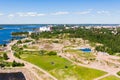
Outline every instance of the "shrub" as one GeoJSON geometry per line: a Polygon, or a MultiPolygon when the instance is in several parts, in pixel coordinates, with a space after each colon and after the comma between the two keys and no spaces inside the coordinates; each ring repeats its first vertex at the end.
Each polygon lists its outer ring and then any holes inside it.
{"type": "Polygon", "coordinates": [[[4,44],[2,45],[5,47],[8,45],[4,44]]]}
{"type": "Polygon", "coordinates": [[[27,45],[23,45],[24,48],[27,48],[27,45]]]}
{"type": "Polygon", "coordinates": [[[39,53],[40,55],[44,55],[47,51],[43,50],[40,50],[39,53]]]}
{"type": "Polygon", "coordinates": [[[20,59],[20,57],[19,53],[14,53],[14,56],[20,59]]]}
{"type": "Polygon", "coordinates": [[[1,63],[0,66],[1,68],[5,67],[5,65],[1,63]]]}
{"type": "Polygon", "coordinates": [[[21,44],[23,42],[20,40],[16,42],[19,44],[21,44]]]}
{"type": "Polygon", "coordinates": [[[21,44],[23,42],[20,40],[16,42],[18,43],[16,44],[21,44]]]}
{"type": "Polygon", "coordinates": [[[65,66],[65,68],[68,68],[68,66],[65,66]]]}
{"type": "Polygon", "coordinates": [[[51,51],[46,54],[50,56],[53,55],[57,55],[57,52],[51,51]]]}
{"type": "Polygon", "coordinates": [[[3,56],[4,60],[8,60],[9,59],[6,53],[4,53],[3,56]]]}
{"type": "Polygon", "coordinates": [[[6,67],[10,67],[11,66],[11,62],[5,62],[3,63],[6,67]]]}
{"type": "Polygon", "coordinates": [[[12,66],[13,67],[19,67],[24,66],[24,63],[18,63],[15,61],[13,61],[12,66]]]}
{"type": "Polygon", "coordinates": [[[27,43],[33,41],[31,40],[25,40],[24,43],[27,43]]]}
{"type": "Polygon", "coordinates": [[[60,42],[56,40],[54,41],[52,42],[54,43],[58,43],[60,42]]]}
{"type": "Polygon", "coordinates": [[[11,62],[6,62],[2,61],[0,64],[0,66],[1,68],[6,67],[10,67],[11,66],[11,62]]]}
{"type": "Polygon", "coordinates": [[[53,65],[56,63],[52,62],[50,63],[53,65]]]}
{"type": "Polygon", "coordinates": [[[119,75],[120,77],[120,71],[116,73],[118,74],[116,75],[119,75]]]}

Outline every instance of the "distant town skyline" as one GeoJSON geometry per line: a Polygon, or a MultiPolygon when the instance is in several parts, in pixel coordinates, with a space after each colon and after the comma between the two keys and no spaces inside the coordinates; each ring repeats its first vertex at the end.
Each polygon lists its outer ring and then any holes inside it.
{"type": "Polygon", "coordinates": [[[0,24],[120,24],[120,4],[120,0],[19,0],[0,0],[0,24]]]}

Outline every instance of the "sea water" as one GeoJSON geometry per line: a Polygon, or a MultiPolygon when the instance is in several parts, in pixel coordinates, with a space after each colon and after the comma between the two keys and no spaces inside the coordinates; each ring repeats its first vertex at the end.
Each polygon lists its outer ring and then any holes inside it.
{"type": "Polygon", "coordinates": [[[4,28],[0,30],[0,45],[9,43],[10,40],[14,38],[15,39],[20,39],[24,37],[19,37],[21,36],[17,37],[19,36],[15,37],[10,34],[13,32],[21,32],[32,31],[36,28],[38,28],[44,25],[0,25],[0,27],[4,28]]]}

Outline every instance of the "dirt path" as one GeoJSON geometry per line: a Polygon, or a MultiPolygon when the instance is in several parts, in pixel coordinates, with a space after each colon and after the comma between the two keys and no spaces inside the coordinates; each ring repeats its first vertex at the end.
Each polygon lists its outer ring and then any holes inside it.
{"type": "Polygon", "coordinates": [[[107,72],[107,74],[99,77],[94,80],[99,80],[110,75],[113,75],[119,78],[120,78],[120,75],[119,77],[116,73],[108,72],[110,71],[97,67],[99,68],[91,66],[78,63],[70,59],[63,54],[61,52],[59,55],[64,58],[73,63],[74,64],[78,65],[79,66],[88,67],[86,68],[91,68],[99,70],[106,72],[107,72]]]}
{"type": "Polygon", "coordinates": [[[100,80],[106,77],[111,75],[112,74],[108,74],[104,75],[93,80],[100,80]]]}
{"type": "MultiPolygon", "coordinates": [[[[35,68],[38,70],[39,70],[44,73],[49,77],[53,79],[54,80],[58,80],[53,76],[51,75],[46,71],[41,68],[40,68],[37,66],[23,60],[19,59],[15,57],[14,56],[13,54],[15,53],[11,50],[11,46],[15,44],[16,44],[17,40],[14,41],[9,44],[8,43],[7,49],[9,52],[8,57],[10,58],[9,61],[14,61],[15,60],[17,62],[24,63],[25,65],[26,70],[27,69],[32,73],[39,79],[37,80],[44,80],[32,69],[35,68]]],[[[33,80],[33,79],[32,78],[32,80],[33,80]]]]}
{"type": "MultiPolygon", "coordinates": [[[[108,73],[120,78],[120,76],[117,75],[117,72],[120,71],[120,63],[118,61],[114,61],[113,59],[118,60],[116,59],[120,59],[120,57],[109,55],[98,55],[97,58],[98,60],[102,60],[108,62],[112,64],[117,65],[117,68],[106,66],[104,67],[104,71],[105,69],[107,73],[108,71],[108,73]]],[[[107,64],[107,63],[106,62],[106,64],[107,64]]],[[[100,67],[99,66],[99,68],[100,68],[100,67]]]]}

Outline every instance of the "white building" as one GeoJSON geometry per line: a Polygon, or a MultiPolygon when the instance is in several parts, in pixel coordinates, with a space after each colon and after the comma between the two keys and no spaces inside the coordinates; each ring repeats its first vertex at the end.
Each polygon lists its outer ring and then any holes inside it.
{"type": "Polygon", "coordinates": [[[43,26],[45,27],[40,27],[39,30],[41,32],[47,31],[51,31],[51,27],[49,27],[43,26]]]}

